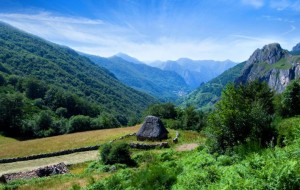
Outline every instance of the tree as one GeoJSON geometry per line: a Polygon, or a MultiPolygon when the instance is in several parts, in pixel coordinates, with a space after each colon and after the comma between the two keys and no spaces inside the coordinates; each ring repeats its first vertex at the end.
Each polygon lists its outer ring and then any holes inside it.
{"type": "Polygon", "coordinates": [[[0,74],[0,86],[2,86],[6,84],[6,80],[2,74],[0,74]]]}
{"type": "Polygon", "coordinates": [[[20,132],[19,128],[21,125],[21,118],[23,114],[23,99],[22,95],[18,94],[0,94],[0,131],[2,131],[10,135],[14,136],[19,134],[20,132]]]}
{"type": "Polygon", "coordinates": [[[76,116],[72,116],[70,119],[69,123],[69,127],[68,132],[70,133],[74,132],[78,132],[87,130],[91,130],[91,118],[89,116],[77,115],[76,116]]]}
{"type": "Polygon", "coordinates": [[[299,81],[292,81],[287,87],[285,91],[283,92],[282,97],[280,114],[284,117],[291,117],[296,115],[300,115],[300,86],[299,81]]]}
{"type": "Polygon", "coordinates": [[[193,106],[189,106],[183,110],[182,116],[180,118],[182,125],[183,129],[188,130],[193,130],[200,131],[206,124],[206,118],[204,113],[200,111],[197,111],[193,106]]]}
{"type": "Polygon", "coordinates": [[[271,128],[272,116],[274,113],[274,108],[272,103],[274,94],[269,88],[266,83],[261,83],[256,80],[245,85],[239,85],[229,84],[222,93],[221,100],[216,105],[216,109],[209,117],[209,128],[208,126],[209,143],[213,149],[222,152],[228,149],[231,149],[235,146],[246,143],[246,141],[252,141],[259,142],[263,147],[271,139],[274,134],[273,128],[271,128]]]}
{"type": "Polygon", "coordinates": [[[171,103],[166,103],[162,104],[154,104],[148,107],[147,111],[146,109],[146,114],[149,115],[151,115],[159,117],[163,119],[175,119],[177,117],[177,113],[175,107],[175,105],[171,103]]]}
{"type": "Polygon", "coordinates": [[[35,123],[34,132],[35,136],[40,137],[44,137],[52,135],[55,132],[53,128],[53,119],[50,111],[42,111],[38,116],[36,120],[36,125],[35,123]]]}
{"type": "Polygon", "coordinates": [[[25,84],[25,89],[26,97],[30,98],[31,99],[43,98],[44,97],[47,90],[47,88],[45,84],[40,81],[31,78],[27,80],[25,84]]]}

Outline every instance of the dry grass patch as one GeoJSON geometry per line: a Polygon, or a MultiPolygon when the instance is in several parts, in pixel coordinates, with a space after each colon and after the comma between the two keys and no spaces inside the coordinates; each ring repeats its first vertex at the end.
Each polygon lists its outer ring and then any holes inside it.
{"type": "Polygon", "coordinates": [[[99,130],[83,132],[76,133],[57,136],[37,139],[32,140],[20,141],[14,140],[10,138],[0,137],[0,145],[0,158],[7,158],[25,156],[53,152],[69,149],[77,148],[94,145],[106,143],[112,140],[120,137],[126,134],[137,132],[140,126],[120,128],[99,130]],[[1,144],[2,140],[5,143],[1,144]]]}
{"type": "Polygon", "coordinates": [[[7,137],[0,135],[0,146],[4,146],[3,145],[15,142],[17,142],[19,141],[13,138],[7,137]]]}

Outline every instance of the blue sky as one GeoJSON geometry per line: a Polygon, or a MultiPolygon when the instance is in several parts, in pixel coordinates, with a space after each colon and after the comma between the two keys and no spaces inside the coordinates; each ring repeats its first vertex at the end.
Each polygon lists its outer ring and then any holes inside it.
{"type": "Polygon", "coordinates": [[[65,45],[83,52],[108,57],[120,52],[126,53],[143,61],[160,60],[175,60],[182,57],[200,60],[208,59],[221,60],[229,59],[239,62],[248,59],[253,51],[268,43],[279,42],[283,48],[290,50],[295,44],[300,42],[300,0],[216,0],[212,1],[206,0],[50,0],[0,0],[0,20],[53,42],[65,45]]]}

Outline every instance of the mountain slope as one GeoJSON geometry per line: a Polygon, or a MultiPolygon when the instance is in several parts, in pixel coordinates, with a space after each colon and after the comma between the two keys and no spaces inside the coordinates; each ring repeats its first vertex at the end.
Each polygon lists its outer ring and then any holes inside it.
{"type": "Polygon", "coordinates": [[[186,93],[189,89],[183,78],[174,72],[166,71],[143,64],[142,63],[138,64],[127,61],[120,57],[116,56],[109,58],[104,58],[96,56],[90,55],[84,55],[90,59],[90,60],[112,72],[117,78],[126,84],[136,89],[150,94],[158,98],[163,101],[173,101],[178,98],[181,93],[186,93]]]}
{"type": "Polygon", "coordinates": [[[156,66],[164,70],[173,71],[181,75],[189,86],[194,89],[200,86],[201,83],[206,82],[212,79],[220,74],[226,70],[237,64],[229,60],[224,61],[202,60],[193,60],[185,58],[181,58],[176,61],[156,62],[150,63],[150,65],[156,66]]]}
{"type": "Polygon", "coordinates": [[[21,31],[4,23],[0,23],[0,63],[13,74],[21,76],[31,76],[50,84],[60,87],[67,91],[74,93],[84,98],[101,106],[104,112],[116,113],[121,114],[126,116],[133,115],[139,112],[155,101],[153,97],[137,91],[124,85],[111,73],[95,64],[88,59],[80,55],[70,48],[57,45],[21,31]]]}
{"type": "Polygon", "coordinates": [[[185,106],[190,105],[192,105],[198,108],[205,110],[211,109],[216,102],[218,101],[222,91],[228,83],[233,82],[235,81],[238,76],[240,76],[240,75],[245,64],[245,62],[243,62],[227,70],[217,77],[202,85],[179,102],[181,106],[187,107],[185,106]]]}

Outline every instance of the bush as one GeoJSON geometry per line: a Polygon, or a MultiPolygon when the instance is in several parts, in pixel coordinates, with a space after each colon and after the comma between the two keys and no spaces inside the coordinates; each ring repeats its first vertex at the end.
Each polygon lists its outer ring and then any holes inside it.
{"type": "Polygon", "coordinates": [[[164,167],[157,163],[156,164],[152,164],[146,168],[142,169],[133,176],[132,182],[132,186],[136,189],[153,190],[151,189],[162,190],[166,190],[171,189],[172,185],[176,182],[177,177],[176,173],[176,169],[172,168],[168,169],[164,167]]]}
{"type": "Polygon", "coordinates": [[[298,136],[296,135],[300,133],[300,124],[299,126],[300,121],[300,117],[293,117],[295,118],[290,118],[282,120],[282,121],[277,124],[278,129],[278,133],[277,144],[280,146],[285,146],[291,144],[296,138],[298,136]]]}
{"type": "Polygon", "coordinates": [[[91,118],[89,116],[77,115],[75,116],[73,116],[70,118],[68,132],[70,133],[74,132],[78,132],[82,131],[91,130],[91,118]]]}
{"type": "Polygon", "coordinates": [[[101,159],[104,164],[115,164],[117,163],[124,164],[132,166],[136,164],[135,163],[131,158],[130,156],[129,145],[125,143],[119,143],[117,144],[107,144],[103,145],[100,149],[100,153],[101,159]]]}

